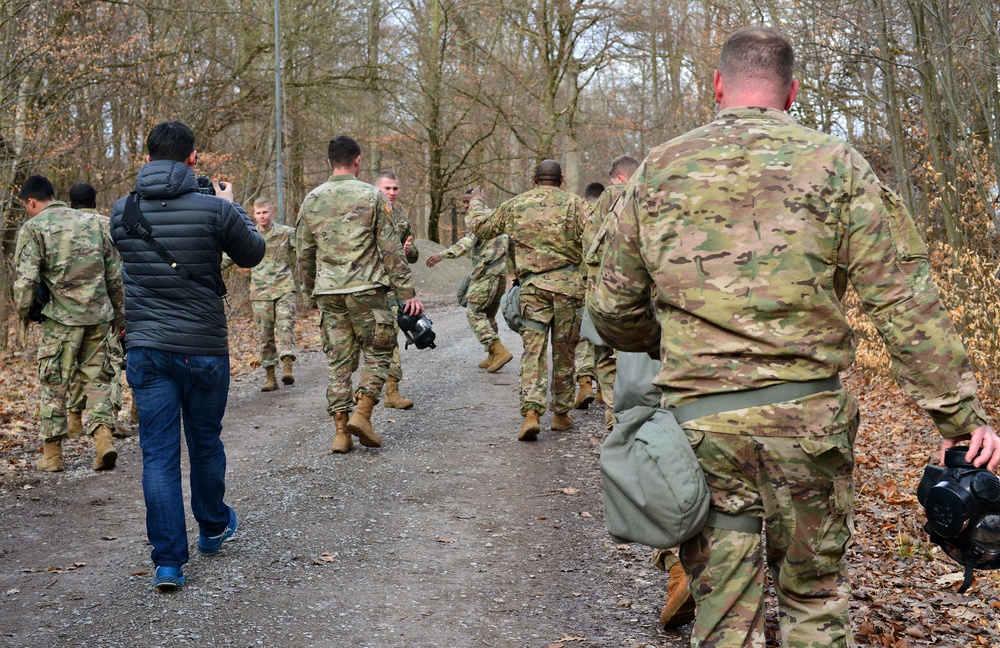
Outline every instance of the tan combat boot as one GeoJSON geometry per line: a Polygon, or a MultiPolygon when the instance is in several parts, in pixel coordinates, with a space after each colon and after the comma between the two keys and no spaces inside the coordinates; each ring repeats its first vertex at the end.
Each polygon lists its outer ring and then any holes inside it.
{"type": "Polygon", "coordinates": [[[93,464],[93,469],[96,471],[114,469],[118,454],[113,444],[111,429],[105,425],[98,426],[93,435],[96,452],[96,458],[93,464]]]}
{"type": "Polygon", "coordinates": [[[573,428],[575,423],[574,419],[567,413],[560,414],[555,414],[552,421],[551,428],[554,431],[565,431],[573,428]]]}
{"type": "Polygon", "coordinates": [[[414,401],[404,397],[398,392],[399,381],[393,377],[389,377],[385,384],[385,397],[383,403],[385,407],[399,409],[408,409],[414,406],[414,401]]]}
{"type": "Polygon", "coordinates": [[[497,371],[510,361],[513,357],[509,350],[505,348],[499,339],[496,339],[491,346],[491,353],[493,354],[494,358],[493,362],[487,368],[488,373],[492,373],[497,371]]]}
{"type": "Polygon", "coordinates": [[[295,381],[293,374],[293,366],[294,358],[290,356],[285,356],[282,360],[283,364],[283,368],[281,380],[284,385],[293,385],[295,381]]]}
{"type": "Polygon", "coordinates": [[[138,425],[139,419],[138,408],[136,403],[134,397],[132,403],[130,407],[129,420],[132,424],[138,425]]]}
{"type": "Polygon", "coordinates": [[[346,427],[348,432],[358,437],[361,444],[366,447],[377,448],[382,446],[382,441],[374,431],[370,419],[372,410],[378,402],[366,394],[360,392],[357,399],[358,403],[354,412],[350,417],[346,427]]]}
{"type": "Polygon", "coordinates": [[[36,470],[44,472],[59,472],[64,471],[62,451],[62,443],[61,438],[43,442],[43,458],[36,463],[36,470]]]}
{"type": "Polygon", "coordinates": [[[70,438],[77,438],[83,435],[82,412],[69,411],[67,419],[67,436],[70,438]]]}
{"type": "Polygon", "coordinates": [[[590,403],[594,402],[595,396],[592,387],[592,379],[589,377],[578,377],[579,390],[576,399],[571,408],[584,410],[588,408],[590,403]]]}
{"type": "Polygon", "coordinates": [[[664,629],[673,629],[678,628],[692,621],[695,616],[695,602],[688,587],[686,574],[681,563],[677,562],[669,568],[670,579],[668,585],[668,600],[661,613],[660,622],[664,629]]]}
{"type": "Polygon", "coordinates": [[[605,429],[610,430],[613,428],[615,420],[614,419],[614,413],[613,409],[609,407],[606,411],[605,418],[605,429]]]}
{"type": "Polygon", "coordinates": [[[349,411],[338,411],[333,413],[335,425],[335,433],[332,445],[332,453],[347,453],[352,449],[353,443],[353,438],[347,427],[350,416],[349,411]]]}
{"type": "Polygon", "coordinates": [[[485,369],[489,367],[493,363],[494,359],[493,344],[487,349],[488,353],[487,358],[486,358],[478,363],[478,367],[485,369]]]}
{"type": "Polygon", "coordinates": [[[279,389],[274,366],[265,367],[266,371],[266,383],[261,387],[260,391],[265,392],[270,392],[279,389]]]}
{"type": "Polygon", "coordinates": [[[539,413],[533,410],[526,411],[525,419],[517,435],[518,441],[535,441],[540,430],[539,413]]]}

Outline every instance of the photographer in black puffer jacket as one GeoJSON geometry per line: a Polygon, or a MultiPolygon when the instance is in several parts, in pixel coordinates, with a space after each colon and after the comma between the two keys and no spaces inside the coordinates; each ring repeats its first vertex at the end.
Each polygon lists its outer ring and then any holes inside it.
{"type": "Polygon", "coordinates": [[[115,203],[111,218],[112,235],[124,262],[127,365],[127,378],[138,407],[147,531],[155,569],[153,585],[162,592],[179,588],[186,580],[181,568],[189,559],[179,455],[182,417],[191,468],[191,508],[200,529],[198,547],[202,553],[216,553],[237,528],[236,512],[224,502],[226,457],[220,434],[229,388],[228,333],[223,298],[225,289],[220,272],[223,251],[242,267],[253,267],[262,260],[266,244],[241,206],[233,202],[233,186],[218,182],[215,196],[200,194],[193,168],[197,158],[193,131],[181,122],[164,122],[154,127],[147,138],[148,160],[137,175],[135,192],[115,203]]]}

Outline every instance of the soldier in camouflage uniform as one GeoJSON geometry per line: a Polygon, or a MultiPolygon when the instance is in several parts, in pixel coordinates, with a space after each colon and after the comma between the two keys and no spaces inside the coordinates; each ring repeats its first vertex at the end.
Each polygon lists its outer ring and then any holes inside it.
{"type": "MultiPolygon", "coordinates": [[[[607,215],[613,205],[623,193],[625,185],[639,166],[639,161],[629,155],[621,155],[613,161],[609,172],[610,184],[601,194],[593,205],[591,220],[584,232],[584,247],[588,289],[592,289],[599,267],[601,247],[604,237],[598,238],[598,234],[606,227],[607,215]],[[593,244],[596,238],[599,244],[593,244]]],[[[598,390],[607,406],[605,417],[605,428],[611,429],[613,422],[613,396],[616,371],[616,352],[611,346],[594,345],[595,376],[598,384],[598,390]]]]}
{"type": "MultiPolygon", "coordinates": [[[[279,357],[282,363],[281,382],[286,385],[294,384],[293,364],[296,358],[294,331],[297,307],[297,290],[294,278],[296,241],[294,228],[273,222],[274,210],[272,203],[267,198],[259,198],[254,202],[253,215],[259,232],[266,242],[266,252],[263,260],[251,270],[250,296],[255,322],[258,329],[261,364],[266,373],[266,380],[260,391],[269,392],[279,389],[276,371],[279,357]]],[[[223,269],[233,264],[232,260],[225,256],[222,265],[223,269]]]]}
{"type": "MultiPolygon", "coordinates": [[[[400,190],[399,181],[395,174],[390,171],[382,171],[377,174],[375,185],[385,194],[393,208],[392,215],[400,235],[400,242],[403,246],[403,252],[409,264],[415,263],[419,258],[419,251],[413,241],[412,229],[409,220],[396,205],[400,190]]],[[[385,384],[385,398],[382,404],[386,407],[400,409],[409,409],[415,404],[411,399],[403,397],[398,390],[402,377],[401,360],[398,347],[398,338],[399,330],[397,318],[398,312],[398,296],[393,293],[390,297],[390,306],[392,310],[397,343],[393,352],[388,377],[385,384]]]]}
{"type": "Polygon", "coordinates": [[[15,304],[22,320],[26,322],[40,284],[44,283],[50,291],[50,299],[41,311],[45,318],[38,350],[40,397],[40,435],[43,442],[43,457],[36,465],[37,470],[51,472],[63,470],[62,441],[67,435],[66,401],[72,375],[83,374],[79,379],[88,386],[91,419],[89,433],[93,436],[97,456],[93,466],[94,470],[112,469],[118,456],[111,439],[114,421],[111,403],[106,339],[111,326],[120,329],[124,324],[124,299],[120,261],[109,236],[96,217],[72,209],[54,197],[54,189],[46,178],[36,175],[26,180],[18,196],[30,218],[19,230],[15,252],[16,281],[14,287],[15,304]]]}
{"type": "Polygon", "coordinates": [[[739,391],[769,403],[697,418],[683,424],[707,477],[712,509],[722,520],[681,545],[681,556],[697,606],[692,646],[764,646],[764,550],[778,599],[781,645],[796,648],[836,648],[853,645],[849,615],[849,584],[842,560],[852,535],[854,440],[858,425],[858,402],[835,378],[854,361],[853,336],[840,300],[849,280],[885,340],[903,389],[932,417],[944,439],[941,449],[968,444],[967,459],[992,470],[1000,463],[1000,443],[976,397],[977,387],[968,357],[931,280],[927,253],[915,226],[896,196],[881,184],[866,161],[844,141],[797,125],[786,113],[796,94],[791,43],[774,30],[755,26],[733,34],[724,45],[713,87],[721,110],[713,122],[654,149],[632,179],[612,213],[599,281],[587,301],[598,332],[619,350],[658,353],[662,364],[654,383],[662,390],[661,408],[739,391]],[[766,545],[758,534],[736,529],[725,516],[766,518],[766,545]],[[809,394],[792,400],[775,396],[794,386],[809,394]]]}
{"type": "Polygon", "coordinates": [[[552,430],[570,430],[575,423],[568,413],[573,403],[573,353],[579,338],[579,310],[583,302],[584,285],[580,267],[582,263],[582,237],[589,211],[583,199],[560,189],[563,178],[559,162],[544,159],[537,167],[534,177],[536,188],[505,201],[490,214],[483,209],[482,190],[474,190],[469,217],[469,228],[477,237],[490,238],[505,233],[510,236],[517,276],[521,286],[521,313],[526,322],[521,332],[524,346],[520,369],[520,413],[525,419],[518,433],[518,440],[531,441],[536,439],[540,429],[539,418],[546,408],[548,380],[547,343],[550,331],[552,340],[552,430]]]}
{"type": "MultiPolygon", "coordinates": [[[[598,399],[604,400],[605,394],[599,382],[595,394],[594,383],[598,381],[595,358],[594,344],[585,337],[581,336],[575,349],[574,358],[575,375],[579,387],[573,405],[573,409],[587,410],[591,403],[598,399]]],[[[585,187],[583,197],[588,206],[592,209],[606,187],[598,182],[592,182],[585,187]]]]}
{"type": "Polygon", "coordinates": [[[372,427],[370,418],[387,376],[395,342],[394,319],[388,303],[388,293],[393,292],[405,301],[404,312],[419,316],[424,307],[415,296],[409,267],[405,259],[390,203],[379,189],[356,178],[360,166],[361,148],[348,136],[339,136],[329,142],[328,156],[332,172],[330,179],[306,195],[300,209],[297,226],[300,277],[304,289],[320,310],[323,341],[328,360],[327,410],[334,418],[336,431],[332,447],[334,454],[351,450],[353,434],[367,447],[381,447],[382,442],[372,427]],[[359,346],[364,355],[364,367],[357,391],[352,393],[351,374],[359,346]],[[351,415],[352,396],[358,406],[351,415]]]}
{"type": "MultiPolygon", "coordinates": [[[[499,339],[496,318],[502,295],[506,288],[507,256],[509,237],[505,234],[489,239],[481,239],[468,232],[464,237],[438,255],[431,255],[426,262],[427,267],[433,267],[443,259],[455,259],[470,253],[473,265],[467,290],[467,319],[474,334],[487,352],[487,358],[478,364],[492,374],[507,364],[514,357],[499,339]]],[[[461,199],[467,212],[470,208],[472,192],[468,191],[461,199]]],[[[481,203],[478,208],[487,214],[489,210],[481,203]]]]}
{"type": "MultiPolygon", "coordinates": [[[[122,330],[111,327],[106,340],[107,347],[106,352],[108,360],[103,370],[108,374],[114,422],[113,437],[127,437],[134,433],[137,419],[133,417],[127,422],[119,418],[119,414],[123,406],[123,391],[121,377],[124,361],[124,352],[119,338],[122,330]]],[[[82,414],[87,404],[86,385],[81,379],[84,375],[77,373],[72,376],[67,401],[68,412],[67,429],[69,439],[83,435],[82,414]]],[[[96,216],[110,239],[110,218],[99,213],[96,208],[96,191],[90,183],[81,182],[74,185],[70,190],[70,206],[74,209],[96,216]]],[[[118,255],[116,247],[113,252],[118,255]]]]}

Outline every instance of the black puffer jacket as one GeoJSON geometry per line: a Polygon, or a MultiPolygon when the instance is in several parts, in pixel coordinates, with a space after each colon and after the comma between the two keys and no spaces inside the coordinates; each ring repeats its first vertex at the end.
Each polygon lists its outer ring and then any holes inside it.
{"type": "MultiPolygon", "coordinates": [[[[146,241],[129,235],[122,223],[125,198],[121,198],[114,206],[111,217],[112,236],[121,254],[124,264],[122,275],[125,287],[126,343],[127,348],[142,347],[195,355],[224,355],[228,353],[228,333],[223,301],[213,290],[180,276],[146,241]]],[[[142,214],[152,227],[152,236],[170,251],[175,260],[193,274],[204,277],[213,283],[220,282],[222,253],[226,252],[240,267],[253,267],[262,260],[266,244],[241,206],[218,197],[200,194],[192,168],[181,162],[158,160],[144,164],[135,182],[142,214]]]]}

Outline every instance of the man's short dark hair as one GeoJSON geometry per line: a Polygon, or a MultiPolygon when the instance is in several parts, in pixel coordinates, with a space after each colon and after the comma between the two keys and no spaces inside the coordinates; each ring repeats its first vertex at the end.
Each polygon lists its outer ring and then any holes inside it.
{"type": "Polygon", "coordinates": [[[640,166],[640,162],[633,157],[626,155],[622,155],[615,159],[612,163],[609,175],[612,178],[618,175],[624,175],[630,178],[640,166]]]}
{"type": "Polygon", "coordinates": [[[375,179],[376,183],[383,179],[387,179],[392,181],[399,182],[398,177],[391,171],[381,171],[377,174],[375,179]]]}
{"type": "Polygon", "coordinates": [[[599,198],[605,189],[605,185],[599,182],[590,182],[585,188],[583,198],[588,201],[595,200],[599,198]]]}
{"type": "Polygon", "coordinates": [[[727,38],[723,46],[718,70],[722,76],[733,80],[760,79],[778,82],[784,86],[788,86],[793,82],[794,50],[789,39],[777,30],[761,26],[742,28],[727,38]]]}
{"type": "Polygon", "coordinates": [[[561,183],[563,176],[561,166],[556,160],[547,159],[542,161],[537,165],[534,177],[535,182],[550,182],[561,183]]]}
{"type": "Polygon", "coordinates": [[[18,196],[20,200],[24,201],[31,199],[44,202],[53,200],[55,196],[55,191],[53,186],[47,178],[41,175],[36,174],[28,177],[23,184],[18,196]]]}
{"type": "Polygon", "coordinates": [[[179,121],[171,121],[158,124],[150,131],[146,141],[148,155],[151,160],[171,160],[183,162],[188,158],[195,149],[195,137],[191,128],[179,121]]]}
{"type": "Polygon", "coordinates": [[[73,185],[69,192],[71,208],[96,208],[96,202],[97,194],[96,190],[90,183],[80,182],[73,185]]]}
{"type": "Polygon", "coordinates": [[[361,155],[361,147],[355,140],[346,135],[342,135],[330,140],[328,147],[328,160],[333,168],[342,168],[350,166],[357,157],[361,155]]]}

